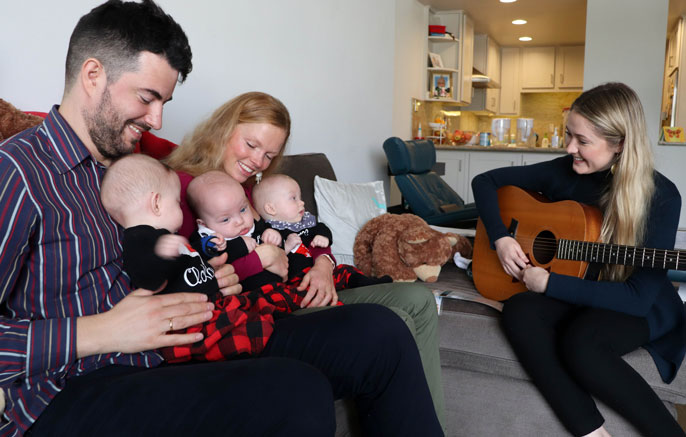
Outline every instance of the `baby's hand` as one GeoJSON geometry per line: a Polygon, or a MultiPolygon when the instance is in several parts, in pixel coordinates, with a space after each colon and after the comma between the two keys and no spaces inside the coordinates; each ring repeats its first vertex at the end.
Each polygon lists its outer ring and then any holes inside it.
{"type": "Polygon", "coordinates": [[[218,254],[226,249],[226,242],[224,238],[221,234],[210,234],[212,235],[207,235],[201,238],[201,244],[203,253],[209,257],[214,257],[218,254]]]}
{"type": "Polygon", "coordinates": [[[226,249],[227,245],[226,241],[223,235],[218,233],[215,233],[213,238],[211,240],[215,245],[216,250],[219,251],[223,251],[226,249]]]}
{"type": "Polygon", "coordinates": [[[253,251],[256,248],[257,244],[256,240],[254,238],[246,236],[241,236],[247,248],[248,252],[249,253],[253,251]]]}
{"type": "Polygon", "coordinates": [[[321,235],[318,235],[313,238],[311,245],[313,247],[320,247],[324,248],[329,246],[329,240],[328,238],[321,235]]]}
{"type": "Polygon", "coordinates": [[[302,242],[301,238],[298,234],[294,233],[293,233],[289,235],[288,236],[285,243],[284,244],[284,250],[287,254],[291,252],[294,248],[298,247],[302,242]]]}
{"type": "Polygon", "coordinates": [[[277,246],[281,246],[282,238],[279,232],[274,229],[266,229],[262,235],[262,240],[264,243],[271,244],[277,246]]]}
{"type": "Polygon", "coordinates": [[[179,256],[179,246],[189,244],[186,238],[182,236],[173,234],[166,234],[158,238],[154,250],[156,255],[165,259],[173,259],[179,256]]]}

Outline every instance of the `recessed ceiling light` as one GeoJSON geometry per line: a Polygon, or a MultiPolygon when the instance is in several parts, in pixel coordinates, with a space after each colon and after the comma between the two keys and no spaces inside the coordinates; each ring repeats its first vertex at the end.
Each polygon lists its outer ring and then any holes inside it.
{"type": "Polygon", "coordinates": [[[512,24],[518,25],[522,25],[527,23],[527,20],[521,19],[516,19],[512,21],[512,24]]]}
{"type": "Polygon", "coordinates": [[[528,36],[524,36],[519,38],[520,41],[531,41],[532,39],[533,38],[528,36]]]}
{"type": "Polygon", "coordinates": [[[512,3],[518,0],[500,0],[501,3],[512,3]]]}

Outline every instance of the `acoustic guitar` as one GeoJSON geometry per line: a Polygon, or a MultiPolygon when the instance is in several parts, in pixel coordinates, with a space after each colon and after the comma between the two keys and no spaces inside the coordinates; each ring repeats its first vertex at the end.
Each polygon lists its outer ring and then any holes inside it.
{"type": "MultiPolygon", "coordinates": [[[[519,243],[532,264],[552,272],[579,277],[583,277],[590,262],[679,270],[686,270],[686,251],[644,248],[621,245],[597,243],[603,217],[598,209],[571,200],[551,202],[541,195],[512,186],[505,186],[498,189],[498,201],[501,217],[511,234],[519,243]]],[[[487,233],[480,218],[477,223],[473,252],[472,270],[475,287],[481,295],[490,299],[502,301],[517,293],[526,291],[526,285],[505,273],[495,250],[491,249],[487,233]]]]}

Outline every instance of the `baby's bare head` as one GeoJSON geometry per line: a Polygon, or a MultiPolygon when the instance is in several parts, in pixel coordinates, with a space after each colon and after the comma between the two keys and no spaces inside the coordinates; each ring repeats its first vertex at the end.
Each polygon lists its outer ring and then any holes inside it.
{"type": "Polygon", "coordinates": [[[226,208],[227,203],[241,202],[246,199],[245,192],[241,184],[224,172],[215,170],[204,173],[194,178],[187,187],[187,200],[189,205],[199,219],[205,222],[211,221],[211,217],[215,215],[217,210],[221,208],[226,208]]]}
{"type": "Polygon", "coordinates": [[[139,204],[149,193],[167,191],[174,182],[178,183],[178,177],[174,171],[159,161],[147,155],[141,154],[128,154],[114,161],[109,167],[102,181],[100,193],[102,203],[106,210],[118,223],[123,224],[130,212],[138,208],[139,204]]]}

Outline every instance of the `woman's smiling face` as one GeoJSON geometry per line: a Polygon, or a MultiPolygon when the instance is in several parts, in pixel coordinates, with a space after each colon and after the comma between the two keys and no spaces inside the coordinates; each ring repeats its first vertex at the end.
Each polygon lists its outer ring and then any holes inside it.
{"type": "Polygon", "coordinates": [[[268,123],[243,123],[237,125],[226,145],[224,152],[223,168],[225,172],[241,183],[245,182],[248,178],[268,168],[272,160],[278,155],[286,140],[286,133],[284,129],[268,123]]]}
{"type": "Polygon", "coordinates": [[[609,144],[606,139],[601,136],[590,122],[582,116],[574,112],[570,112],[568,117],[565,138],[567,153],[574,157],[573,168],[576,173],[581,174],[589,174],[608,169],[612,164],[617,153],[621,152],[622,147],[621,144],[609,144]]]}

